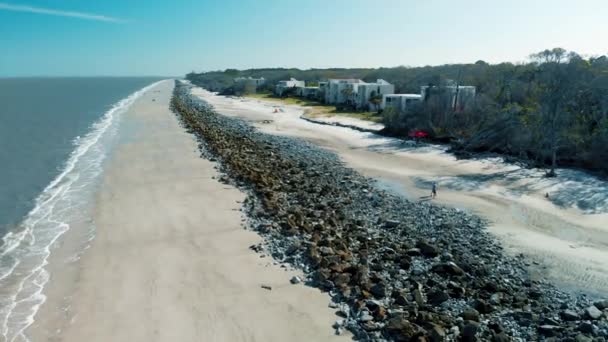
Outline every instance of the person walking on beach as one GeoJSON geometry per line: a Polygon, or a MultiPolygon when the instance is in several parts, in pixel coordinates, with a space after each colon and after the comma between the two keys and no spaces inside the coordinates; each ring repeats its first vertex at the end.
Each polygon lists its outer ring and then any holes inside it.
{"type": "Polygon", "coordinates": [[[436,198],[437,194],[437,187],[436,182],[433,182],[432,185],[431,196],[432,200],[434,198],[436,198]]]}

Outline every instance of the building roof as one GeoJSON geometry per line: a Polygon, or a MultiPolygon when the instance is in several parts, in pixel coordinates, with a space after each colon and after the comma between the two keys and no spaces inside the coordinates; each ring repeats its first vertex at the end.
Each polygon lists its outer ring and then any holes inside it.
{"type": "Polygon", "coordinates": [[[422,98],[422,95],[418,94],[385,94],[384,97],[402,97],[414,99],[418,99],[422,98]]]}
{"type": "Polygon", "coordinates": [[[327,81],[337,83],[353,83],[362,84],[367,83],[359,79],[330,79],[327,81]]]}

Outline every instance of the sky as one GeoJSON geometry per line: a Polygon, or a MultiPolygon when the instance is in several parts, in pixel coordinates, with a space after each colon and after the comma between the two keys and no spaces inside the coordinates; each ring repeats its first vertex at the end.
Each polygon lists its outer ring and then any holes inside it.
{"type": "Polygon", "coordinates": [[[192,71],[205,71],[229,68],[289,67],[308,68],[339,67],[378,67],[435,65],[454,63],[471,63],[481,59],[489,63],[525,61],[530,54],[547,48],[560,47],[586,55],[608,55],[608,0],[426,0],[422,1],[396,0],[216,0],[178,0],[172,1],[150,0],[109,0],[99,1],[77,0],[0,0],[0,77],[43,76],[137,76],[142,75],[179,76],[192,71]]]}

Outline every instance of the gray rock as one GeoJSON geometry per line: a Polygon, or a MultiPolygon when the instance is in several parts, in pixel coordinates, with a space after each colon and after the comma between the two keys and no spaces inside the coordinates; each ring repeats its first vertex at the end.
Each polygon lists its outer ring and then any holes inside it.
{"type": "Polygon", "coordinates": [[[299,284],[301,281],[301,279],[297,276],[293,276],[290,280],[291,284],[299,284]]]}
{"type": "Polygon", "coordinates": [[[490,303],[493,305],[500,305],[504,297],[503,293],[495,293],[491,295],[490,299],[490,303]]]}
{"type": "Polygon", "coordinates": [[[578,334],[575,338],[575,342],[592,342],[593,340],[593,339],[582,334],[578,334]]]}
{"type": "Polygon", "coordinates": [[[373,320],[373,317],[366,309],[359,314],[358,320],[361,322],[368,322],[373,320]]]}
{"type": "Polygon", "coordinates": [[[566,310],[561,313],[562,318],[567,321],[575,321],[580,319],[580,315],[576,312],[572,310],[566,310]]]}
{"type": "Polygon", "coordinates": [[[594,306],[590,306],[584,310],[586,316],[591,319],[594,320],[596,320],[600,318],[603,314],[598,308],[594,306]]]}

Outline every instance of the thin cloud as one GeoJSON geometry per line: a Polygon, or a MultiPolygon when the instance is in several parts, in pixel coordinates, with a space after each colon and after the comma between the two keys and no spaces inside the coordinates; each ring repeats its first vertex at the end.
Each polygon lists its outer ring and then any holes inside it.
{"type": "Polygon", "coordinates": [[[98,21],[109,22],[125,22],[124,20],[117,18],[107,16],[81,12],[69,11],[58,10],[46,8],[36,7],[25,5],[19,5],[0,2],[0,10],[4,10],[20,12],[24,12],[57,16],[77,18],[81,19],[98,21]]]}

